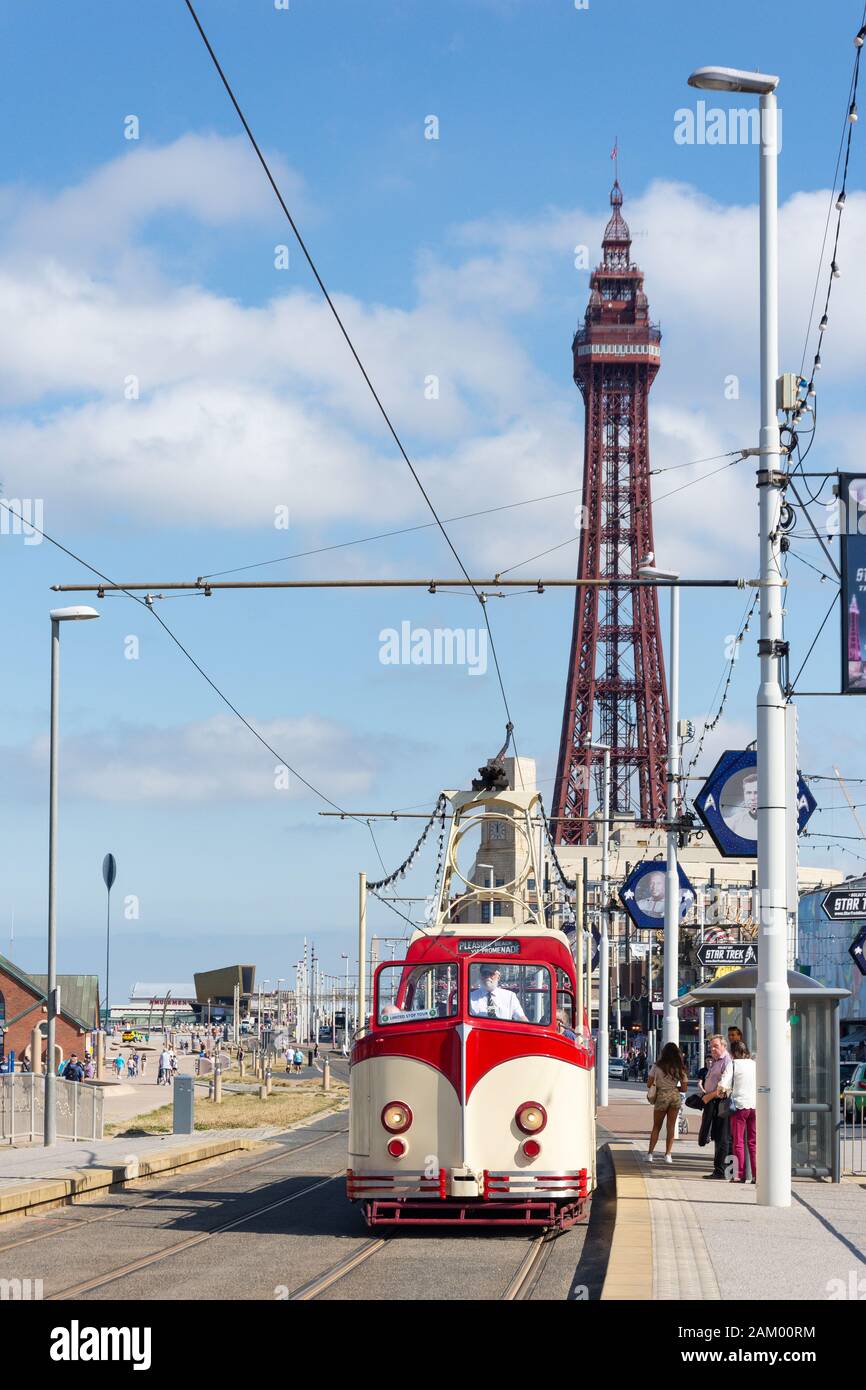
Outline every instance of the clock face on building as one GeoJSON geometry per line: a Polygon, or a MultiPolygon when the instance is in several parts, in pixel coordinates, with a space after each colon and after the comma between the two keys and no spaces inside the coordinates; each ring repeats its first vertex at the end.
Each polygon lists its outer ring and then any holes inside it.
{"type": "Polygon", "coordinates": [[[502,821],[490,821],[488,832],[488,837],[490,841],[504,841],[506,838],[506,824],[502,821]]]}

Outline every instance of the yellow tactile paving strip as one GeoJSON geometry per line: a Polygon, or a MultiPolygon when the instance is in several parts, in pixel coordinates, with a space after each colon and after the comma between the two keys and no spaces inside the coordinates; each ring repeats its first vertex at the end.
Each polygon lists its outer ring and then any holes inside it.
{"type": "Polygon", "coordinates": [[[656,1164],[650,1169],[643,1163],[643,1151],[638,1151],[630,1141],[616,1141],[609,1144],[616,1175],[616,1216],[607,1273],[601,1297],[606,1300],[717,1300],[721,1294],[704,1238],[688,1197],[688,1184],[666,1165],[656,1164]]]}

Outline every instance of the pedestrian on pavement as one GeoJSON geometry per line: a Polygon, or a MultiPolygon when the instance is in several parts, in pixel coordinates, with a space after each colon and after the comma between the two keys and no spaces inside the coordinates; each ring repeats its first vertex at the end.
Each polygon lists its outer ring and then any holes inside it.
{"type": "Polygon", "coordinates": [[[86,1052],[84,1062],[84,1073],[85,1079],[90,1079],[94,1076],[95,1066],[93,1058],[91,1053],[86,1052]]]}
{"type": "Polygon", "coordinates": [[[291,1048],[287,1048],[284,1053],[286,1074],[290,1074],[291,1072],[294,1060],[294,1050],[291,1048]]]}
{"type": "Polygon", "coordinates": [[[119,1052],[114,1061],[114,1065],[116,1073],[116,1080],[121,1081],[125,1065],[124,1058],[119,1052]]]}
{"type": "Polygon", "coordinates": [[[727,1029],[728,1039],[728,1050],[732,1055],[733,1045],[734,1041],[744,1043],[744,1038],[740,1028],[732,1025],[727,1029]]]}
{"type": "Polygon", "coordinates": [[[653,1162],[655,1148],[663,1123],[666,1122],[665,1162],[672,1165],[672,1150],[676,1132],[676,1125],[683,1094],[688,1090],[688,1078],[682,1055],[676,1044],[669,1042],[664,1048],[659,1059],[650,1070],[647,1080],[647,1093],[653,1104],[653,1121],[646,1162],[653,1162]]]}
{"type": "Polygon", "coordinates": [[[712,1138],[714,1145],[714,1158],[713,1171],[704,1178],[727,1181],[727,1162],[730,1151],[730,1115],[728,1099],[721,1089],[722,1076],[731,1059],[723,1035],[717,1034],[710,1039],[710,1062],[703,1085],[703,1101],[704,1109],[698,1143],[703,1146],[712,1138]]]}
{"type": "Polygon", "coordinates": [[[170,1084],[171,1055],[167,1047],[164,1046],[159,1056],[157,1084],[170,1084]]]}
{"type": "Polygon", "coordinates": [[[66,1080],[80,1083],[84,1077],[84,1069],[76,1053],[72,1053],[68,1061],[63,1068],[61,1075],[66,1080]]]}
{"type": "Polygon", "coordinates": [[[137,1058],[136,1054],[132,1053],[129,1056],[127,1064],[127,1072],[130,1079],[135,1078],[137,1071],[137,1058]]]}
{"type": "Polygon", "coordinates": [[[147,1054],[143,1050],[140,1056],[140,1073],[143,1080],[146,1071],[147,1059],[147,1054]]]}
{"type": "Polygon", "coordinates": [[[733,1181],[746,1182],[745,1145],[748,1144],[752,1183],[756,1183],[756,1061],[751,1056],[743,1041],[732,1042],[730,1051],[731,1059],[721,1077],[721,1088],[727,1092],[730,1110],[730,1125],[734,1164],[733,1181]]]}

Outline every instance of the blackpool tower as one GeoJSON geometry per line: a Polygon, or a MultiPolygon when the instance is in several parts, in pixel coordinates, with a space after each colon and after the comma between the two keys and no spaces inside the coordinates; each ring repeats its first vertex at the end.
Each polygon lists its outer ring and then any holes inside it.
{"type": "Polygon", "coordinates": [[[590,791],[594,780],[599,803],[602,753],[589,748],[591,742],[611,749],[611,815],[631,814],[646,825],[665,819],[668,706],[661,642],[657,591],[630,583],[654,550],[648,436],[648,395],[660,363],[660,330],[651,324],[641,270],[631,259],[631,234],[621,212],[623,195],[617,179],[610,194],[611,214],[602,240],[602,262],[591,274],[589,300],[584,322],[573,339],[573,376],[585,403],[585,441],[578,579],[606,581],[578,587],[552,815],[555,840],[565,845],[586,843],[590,835],[590,791]]]}

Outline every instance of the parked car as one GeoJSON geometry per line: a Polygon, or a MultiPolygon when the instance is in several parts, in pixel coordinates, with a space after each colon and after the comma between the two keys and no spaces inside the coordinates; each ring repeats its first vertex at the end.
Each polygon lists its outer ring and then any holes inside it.
{"type": "Polygon", "coordinates": [[[866,1111],[866,1062],[840,1062],[840,1106],[844,1108],[843,1092],[848,1091],[862,1092],[862,1095],[855,1096],[853,1104],[856,1112],[866,1111]]]}
{"type": "Polygon", "coordinates": [[[628,1061],[624,1058],[609,1058],[608,1073],[610,1079],[628,1080],[629,1074],[628,1061]]]}

